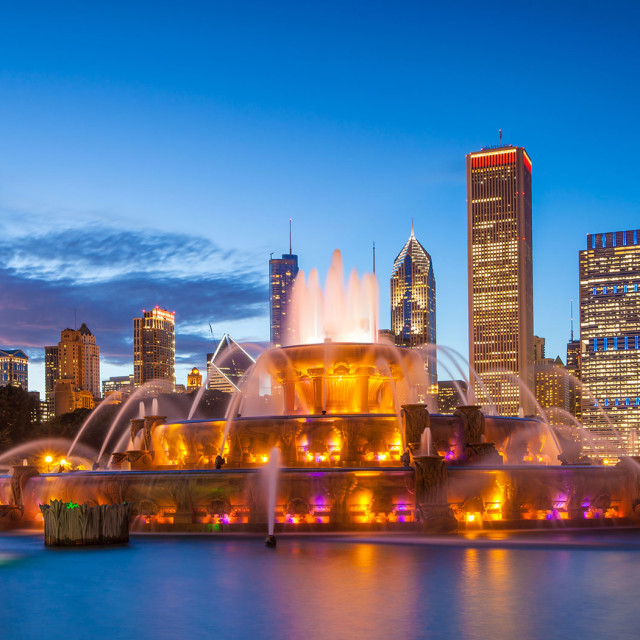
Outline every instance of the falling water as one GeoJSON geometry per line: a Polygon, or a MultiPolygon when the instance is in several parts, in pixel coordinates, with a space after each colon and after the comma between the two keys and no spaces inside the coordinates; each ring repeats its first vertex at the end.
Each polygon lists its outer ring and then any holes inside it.
{"type": "Polygon", "coordinates": [[[274,536],[275,518],[275,508],[278,477],[281,459],[281,451],[277,446],[270,450],[269,460],[265,466],[266,479],[267,483],[267,502],[268,524],[268,532],[269,536],[274,536]]]}
{"type": "Polygon", "coordinates": [[[430,427],[426,427],[421,435],[420,443],[419,456],[432,456],[432,435],[430,427]]]}
{"type": "MultiPolygon", "coordinates": [[[[115,431],[120,427],[124,429],[124,425],[120,426],[120,422],[135,401],[139,401],[141,395],[149,393],[149,383],[145,383],[147,384],[135,390],[133,394],[124,403],[112,422],[103,442],[101,449],[98,456],[98,460],[101,460],[103,455],[113,436],[115,431]]],[[[170,387],[167,382],[166,387],[167,392],[170,391],[170,387]]],[[[154,381],[154,388],[156,388],[159,381],[154,381]]],[[[157,411],[157,402],[154,409],[157,411]]]]}
{"type": "Polygon", "coordinates": [[[236,415],[238,406],[241,399],[241,393],[234,393],[229,404],[225,418],[225,426],[219,455],[223,457],[224,450],[231,426],[232,423],[236,415]]]}
{"type": "Polygon", "coordinates": [[[96,408],[90,413],[83,423],[78,431],[67,452],[67,458],[71,456],[77,444],[81,437],[98,414],[107,406],[111,406],[111,403],[107,400],[105,400],[96,408]]]}

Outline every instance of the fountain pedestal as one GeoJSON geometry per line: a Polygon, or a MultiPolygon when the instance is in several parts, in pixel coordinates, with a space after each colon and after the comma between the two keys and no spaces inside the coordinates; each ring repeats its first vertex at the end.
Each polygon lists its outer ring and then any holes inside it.
{"type": "Polygon", "coordinates": [[[0,505],[0,523],[4,526],[12,527],[18,525],[24,516],[25,508],[24,490],[29,479],[40,475],[37,467],[29,465],[19,465],[12,468],[10,504],[0,505]]]}
{"type": "Polygon", "coordinates": [[[478,405],[464,405],[456,408],[454,415],[458,417],[461,423],[458,438],[462,455],[457,457],[471,463],[480,464],[502,465],[503,461],[494,444],[485,442],[485,417],[478,405]]]}
{"type": "Polygon", "coordinates": [[[166,416],[153,415],[144,417],[143,430],[143,444],[144,450],[153,452],[152,431],[156,426],[164,424],[166,421],[166,416]]]}
{"type": "Polygon", "coordinates": [[[430,428],[430,415],[427,409],[427,405],[422,403],[416,403],[402,405],[402,414],[405,446],[409,448],[411,454],[415,456],[419,451],[422,434],[426,428],[430,428]]]}
{"type": "Polygon", "coordinates": [[[461,420],[461,438],[463,443],[474,442],[479,442],[483,441],[485,434],[485,419],[484,415],[481,411],[479,405],[461,405],[456,408],[453,414],[461,420]]]}
{"type": "Polygon", "coordinates": [[[21,465],[12,467],[11,489],[14,505],[21,508],[24,506],[23,495],[26,484],[30,478],[36,477],[40,475],[38,468],[36,466],[28,465],[21,465]]]}
{"type": "MultiPolygon", "coordinates": [[[[126,462],[127,460],[129,470],[149,470],[152,468],[153,460],[153,453],[147,450],[130,450],[126,452],[126,462]]],[[[122,468],[125,468],[125,464],[123,460],[122,464],[122,468]]]]}
{"type": "Polygon", "coordinates": [[[433,533],[451,532],[457,530],[457,522],[447,500],[447,486],[448,482],[446,465],[443,458],[439,456],[414,456],[416,512],[421,518],[423,531],[433,533]]]}

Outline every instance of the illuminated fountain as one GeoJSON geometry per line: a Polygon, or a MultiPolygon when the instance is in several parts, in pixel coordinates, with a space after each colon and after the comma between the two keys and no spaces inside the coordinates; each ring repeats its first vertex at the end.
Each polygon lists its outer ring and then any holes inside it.
{"type": "Polygon", "coordinates": [[[446,531],[478,527],[537,527],[564,521],[574,524],[636,521],[635,506],[640,504],[639,465],[628,457],[615,467],[565,463],[583,462],[581,440],[536,418],[508,418],[492,415],[473,404],[458,407],[452,415],[436,414],[421,353],[377,341],[377,282],[374,276],[352,274],[345,287],[340,254],[335,252],[325,288],[320,287],[317,273],[300,274],[294,288],[293,319],[286,346],[262,353],[230,401],[225,420],[168,421],[156,406],[132,419],[106,469],[45,474],[41,468],[15,472],[20,481],[0,477],[0,504],[18,507],[22,523],[39,521],[38,504],[54,499],[75,503],[133,503],[138,530],[267,531],[273,536],[275,531],[370,530],[446,531]],[[270,463],[279,480],[267,483],[262,469],[270,463]]]}

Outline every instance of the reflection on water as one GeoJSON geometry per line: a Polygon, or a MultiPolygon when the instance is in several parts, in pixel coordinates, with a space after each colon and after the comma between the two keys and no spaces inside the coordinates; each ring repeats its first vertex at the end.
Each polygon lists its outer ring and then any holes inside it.
{"type": "Polygon", "coordinates": [[[39,536],[0,536],[0,627],[3,638],[217,638],[344,639],[521,638],[636,638],[635,605],[640,592],[633,567],[640,559],[640,533],[621,533],[583,535],[573,539],[545,536],[546,544],[534,544],[537,538],[506,537],[490,543],[500,546],[456,546],[453,538],[407,545],[324,538],[280,538],[277,550],[264,549],[261,540],[196,537],[134,537],[127,548],[44,549],[39,536]]]}

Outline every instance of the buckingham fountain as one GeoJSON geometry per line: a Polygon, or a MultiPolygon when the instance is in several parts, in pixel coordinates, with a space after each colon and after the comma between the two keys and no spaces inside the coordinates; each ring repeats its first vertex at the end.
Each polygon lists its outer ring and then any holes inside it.
{"type": "Polygon", "coordinates": [[[640,467],[635,459],[623,456],[616,466],[595,465],[583,453],[584,437],[567,434],[537,418],[499,417],[470,401],[447,416],[434,411],[423,353],[377,341],[377,283],[374,275],[352,276],[345,287],[340,256],[336,251],[324,290],[320,287],[315,270],[295,281],[292,344],[262,353],[230,400],[225,419],[172,421],[161,415],[156,403],[131,421],[118,449],[94,463],[94,469],[50,472],[27,458],[0,479],[0,527],[42,526],[44,506],[54,501],[91,507],[127,504],[135,531],[190,531],[265,532],[268,521],[276,531],[388,531],[449,532],[479,528],[535,528],[639,523],[636,507],[640,502],[640,467]],[[267,469],[277,468],[277,484],[269,481],[267,469]]]}

